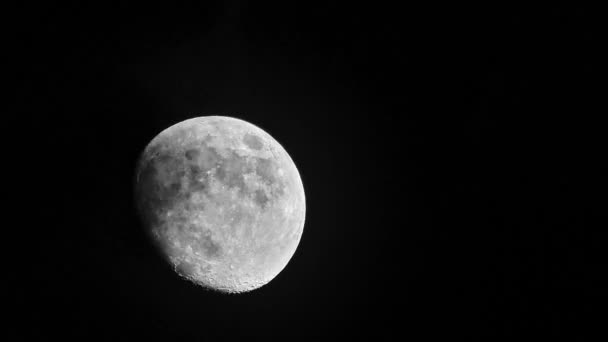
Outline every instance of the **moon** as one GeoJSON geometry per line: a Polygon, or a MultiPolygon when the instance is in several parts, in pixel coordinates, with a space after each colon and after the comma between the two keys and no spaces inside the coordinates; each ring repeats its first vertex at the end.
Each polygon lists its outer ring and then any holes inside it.
{"type": "Polygon", "coordinates": [[[239,293],[251,291],[268,283],[284,269],[295,252],[303,232],[305,217],[305,198],[303,184],[295,164],[282,146],[261,128],[242,120],[224,116],[202,116],[182,121],[160,132],[145,148],[138,161],[135,178],[135,197],[138,211],[153,243],[179,275],[208,289],[229,293],[239,293]]]}

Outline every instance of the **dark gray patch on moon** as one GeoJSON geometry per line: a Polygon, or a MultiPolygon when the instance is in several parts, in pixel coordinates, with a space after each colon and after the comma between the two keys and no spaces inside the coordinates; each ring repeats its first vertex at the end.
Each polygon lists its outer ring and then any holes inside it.
{"type": "Polygon", "coordinates": [[[176,267],[176,271],[181,275],[183,276],[187,276],[190,274],[194,274],[196,267],[190,262],[183,260],[178,263],[176,267]]]}
{"type": "Polygon", "coordinates": [[[237,188],[240,193],[244,193],[246,186],[244,176],[244,174],[252,171],[253,169],[252,165],[244,158],[231,151],[230,154],[227,158],[223,159],[222,163],[218,167],[216,173],[218,179],[231,188],[237,188]]]}
{"type": "Polygon", "coordinates": [[[258,158],[256,165],[256,171],[258,175],[262,178],[265,183],[272,184],[277,180],[275,175],[276,173],[276,165],[269,159],[258,158]]]}
{"type": "Polygon", "coordinates": [[[201,167],[195,164],[188,164],[189,172],[189,188],[188,190],[190,194],[198,192],[204,192],[207,188],[206,182],[208,178],[201,168],[201,167]]]}
{"type": "Polygon", "coordinates": [[[199,243],[199,248],[201,252],[205,255],[210,258],[216,258],[220,256],[221,252],[221,247],[215,242],[213,240],[209,231],[210,230],[203,230],[201,238],[198,239],[199,243]]]}
{"type": "Polygon", "coordinates": [[[259,189],[255,191],[255,201],[261,208],[265,208],[269,200],[268,195],[267,197],[266,193],[262,190],[259,189]]]}
{"type": "Polygon", "coordinates": [[[214,148],[209,147],[205,145],[201,145],[199,149],[200,154],[198,158],[199,165],[201,166],[204,171],[210,170],[218,164],[220,160],[220,156],[214,148]]]}
{"type": "Polygon", "coordinates": [[[190,161],[196,158],[200,155],[201,152],[197,149],[190,149],[186,151],[185,154],[186,159],[190,160],[190,161]]]}
{"type": "Polygon", "coordinates": [[[263,144],[259,137],[248,133],[246,133],[243,138],[243,142],[250,148],[253,150],[258,150],[262,149],[263,145],[263,144]]]}

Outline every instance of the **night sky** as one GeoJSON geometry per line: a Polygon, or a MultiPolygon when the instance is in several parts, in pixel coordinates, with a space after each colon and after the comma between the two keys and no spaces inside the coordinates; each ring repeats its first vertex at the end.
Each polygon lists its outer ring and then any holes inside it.
{"type": "Polygon", "coordinates": [[[169,2],[142,6],[116,2],[30,5],[14,12],[16,45],[9,67],[18,73],[16,118],[27,121],[27,137],[16,144],[28,150],[18,172],[27,190],[20,191],[22,215],[16,230],[25,234],[19,247],[19,289],[10,295],[18,300],[19,340],[158,340],[219,341],[243,338],[322,341],[365,336],[369,341],[471,336],[518,336],[533,331],[545,336],[586,335],[606,322],[599,313],[607,294],[606,258],[607,228],[606,128],[601,119],[599,65],[605,63],[595,8],[538,7],[398,6],[392,2],[282,1],[230,1],[203,1],[188,7],[169,2]],[[247,294],[226,295],[204,290],[178,277],[149,244],[134,209],[133,182],[136,160],[149,141],[162,130],[187,118],[221,114],[241,118],[269,132],[288,152],[301,173],[307,200],[306,224],[299,247],[287,267],[269,284],[247,294]]]}

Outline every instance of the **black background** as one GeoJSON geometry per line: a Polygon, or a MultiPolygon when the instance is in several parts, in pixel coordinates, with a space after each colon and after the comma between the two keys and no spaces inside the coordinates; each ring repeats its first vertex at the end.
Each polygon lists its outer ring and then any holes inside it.
{"type": "Polygon", "coordinates": [[[17,145],[25,150],[19,169],[23,214],[16,229],[24,234],[13,262],[23,273],[17,295],[21,339],[61,337],[67,340],[232,340],[245,337],[272,339],[363,337],[381,339],[475,336],[520,336],[526,330],[554,336],[589,334],[605,322],[601,313],[606,295],[606,228],[605,127],[601,121],[599,64],[601,44],[596,9],[558,7],[400,6],[387,2],[283,1],[214,1],[186,7],[174,3],[133,5],[123,3],[27,5],[15,13],[15,63],[8,65],[18,73],[16,116],[27,123],[17,145]],[[266,130],[286,148],[300,171],[307,196],[307,219],[300,246],[287,267],[269,284],[248,294],[223,295],[203,290],[179,278],[148,245],[134,210],[132,184],[135,161],[146,144],[165,127],[201,114],[239,117],[266,130]]]}

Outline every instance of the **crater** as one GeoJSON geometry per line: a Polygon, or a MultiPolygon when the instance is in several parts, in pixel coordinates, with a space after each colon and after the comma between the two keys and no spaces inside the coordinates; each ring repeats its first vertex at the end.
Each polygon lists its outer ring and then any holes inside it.
{"type": "Polygon", "coordinates": [[[190,262],[183,260],[181,260],[176,266],[176,271],[180,274],[184,276],[189,276],[194,274],[196,270],[196,269],[195,265],[190,262]]]}
{"type": "Polygon", "coordinates": [[[238,188],[240,192],[244,191],[246,186],[245,181],[243,175],[252,169],[251,165],[247,162],[246,158],[243,158],[232,152],[229,157],[225,159],[222,165],[217,169],[216,174],[219,180],[225,184],[230,187],[234,187],[238,188]]]}
{"type": "Polygon", "coordinates": [[[183,167],[183,162],[177,158],[169,154],[163,154],[158,156],[153,162],[156,169],[156,181],[162,184],[167,184],[167,186],[172,186],[176,183],[181,184],[181,179],[185,174],[183,167]]]}
{"type": "Polygon", "coordinates": [[[201,153],[198,149],[188,149],[190,150],[186,150],[184,154],[186,158],[187,159],[191,161],[199,157],[201,153]]]}
{"type": "Polygon", "coordinates": [[[189,187],[188,191],[189,193],[206,191],[207,187],[206,183],[207,177],[203,170],[198,165],[190,164],[188,168],[189,168],[189,187]]]}
{"type": "Polygon", "coordinates": [[[257,203],[259,207],[264,208],[266,207],[269,201],[269,199],[265,192],[263,190],[259,189],[255,191],[254,198],[255,202],[257,203]]]}
{"type": "MultiPolygon", "coordinates": [[[[163,187],[161,187],[162,191],[162,197],[168,199],[166,200],[171,201],[177,197],[181,189],[181,177],[179,177],[178,180],[174,181],[167,186],[163,187]]],[[[181,174],[183,175],[183,171],[181,174]]]]}
{"type": "Polygon", "coordinates": [[[183,153],[183,158],[188,162],[198,165],[205,171],[209,170],[216,166],[219,162],[221,158],[215,149],[206,145],[205,143],[202,143],[193,147],[187,148],[183,153]]]}
{"type": "Polygon", "coordinates": [[[205,229],[202,231],[202,235],[192,247],[195,251],[196,250],[204,255],[209,258],[218,258],[221,254],[222,250],[220,245],[213,241],[210,230],[205,229]]]}
{"type": "Polygon", "coordinates": [[[158,155],[167,147],[160,143],[156,143],[150,145],[146,147],[143,157],[148,158],[150,158],[148,160],[152,159],[158,156],[158,155]]]}
{"type": "Polygon", "coordinates": [[[198,163],[202,169],[206,171],[211,169],[215,167],[218,163],[220,159],[219,155],[214,148],[206,147],[208,146],[204,145],[200,147],[199,152],[197,156],[198,163]]]}
{"type": "Polygon", "coordinates": [[[263,158],[257,158],[256,168],[257,174],[261,177],[263,181],[270,185],[275,182],[277,177],[275,172],[276,168],[275,164],[272,160],[263,158]]]}
{"type": "Polygon", "coordinates": [[[251,133],[246,133],[243,138],[243,142],[251,149],[254,150],[258,150],[262,149],[263,145],[262,141],[258,136],[250,134],[251,133]]]}

